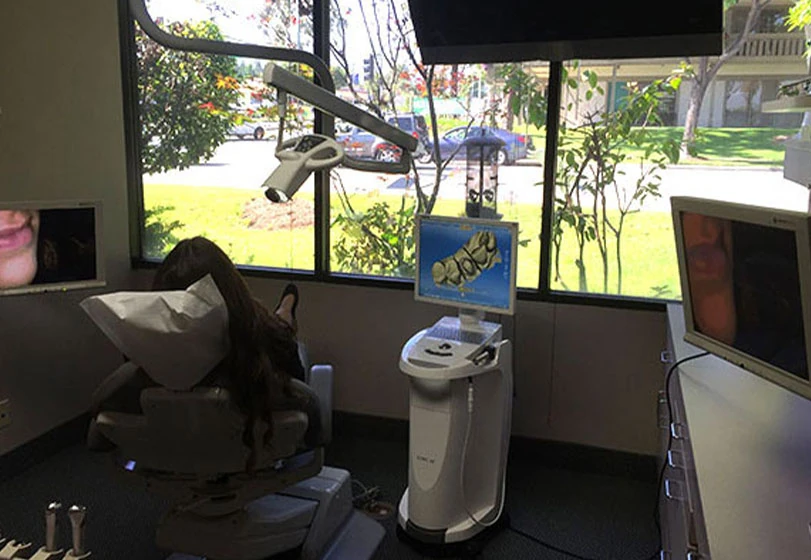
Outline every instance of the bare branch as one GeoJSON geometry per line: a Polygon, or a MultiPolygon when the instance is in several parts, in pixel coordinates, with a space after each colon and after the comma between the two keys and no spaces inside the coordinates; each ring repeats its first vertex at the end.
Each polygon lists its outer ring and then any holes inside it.
{"type": "Polygon", "coordinates": [[[396,9],[395,0],[390,0],[395,21],[400,35],[405,38],[404,44],[403,46],[407,54],[413,65],[422,78],[427,80],[427,74],[424,68],[417,60],[409,41],[407,39],[408,35],[406,31],[404,30],[396,9]]]}

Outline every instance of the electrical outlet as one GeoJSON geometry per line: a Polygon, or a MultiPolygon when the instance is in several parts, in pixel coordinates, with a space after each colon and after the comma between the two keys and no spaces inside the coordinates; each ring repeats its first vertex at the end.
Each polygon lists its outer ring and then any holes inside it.
{"type": "Polygon", "coordinates": [[[12,423],[11,416],[11,404],[9,399],[0,400],[0,430],[7,427],[12,423]]]}

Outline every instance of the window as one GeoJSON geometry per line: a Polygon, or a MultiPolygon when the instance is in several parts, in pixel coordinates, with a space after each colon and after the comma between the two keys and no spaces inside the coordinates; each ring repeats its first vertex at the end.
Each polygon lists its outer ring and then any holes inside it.
{"type": "MultiPolygon", "coordinates": [[[[416,211],[455,216],[466,215],[466,136],[484,126],[504,143],[499,156],[497,212],[504,220],[519,221],[521,243],[518,262],[518,286],[537,289],[539,276],[543,153],[535,148],[542,145],[543,130],[529,126],[506,110],[508,102],[498,67],[481,65],[435,66],[432,70],[417,64],[419,56],[408,13],[400,3],[333,0],[331,52],[336,83],[343,83],[337,95],[378,115],[397,115],[388,121],[420,140],[417,160],[411,172],[402,176],[362,173],[341,168],[333,173],[332,196],[342,202],[331,204],[331,271],[360,275],[379,275],[408,278],[413,277],[413,216],[416,211]]],[[[369,159],[389,156],[372,136],[351,149],[369,159]]]]}
{"type": "MultiPolygon", "coordinates": [[[[141,163],[145,220],[142,238],[142,258],[161,259],[179,239],[202,234],[219,244],[238,265],[314,271],[314,198],[312,177],[289,205],[272,205],[265,199],[261,185],[278,164],[273,156],[278,132],[278,109],[275,94],[262,84],[263,60],[178,51],[158,45],[137,28],[138,105],[141,118],[141,163]]],[[[280,46],[312,49],[312,24],[300,3],[151,1],[148,10],[161,28],[174,35],[223,41],[268,43],[280,46]]],[[[312,131],[312,110],[293,99],[288,102],[288,128],[300,133],[312,131]]],[[[306,75],[313,70],[294,63],[288,68],[306,75]]]]}
{"type": "Polygon", "coordinates": [[[800,71],[802,61],[788,57],[780,64],[763,64],[763,56],[740,56],[717,68],[717,74],[709,80],[715,59],[705,68],[699,60],[657,59],[572,63],[567,65],[560,122],[556,200],[553,224],[551,286],[557,291],[671,299],[681,298],[669,203],[670,196],[691,196],[802,210],[807,208],[807,189],[784,179],[782,172],[785,139],[798,132],[802,115],[777,115],[761,112],[762,102],[776,98],[776,84],[800,71]],[[699,108],[690,153],[679,152],[692,111],[699,108]],[[699,107],[695,106],[694,88],[707,87],[699,107]],[[755,77],[745,80],[737,79],[741,74],[755,77]]]}
{"type": "MultiPolygon", "coordinates": [[[[345,166],[332,170],[327,186],[317,189],[313,177],[287,205],[271,205],[263,196],[262,182],[274,170],[279,109],[276,94],[262,85],[264,61],[253,57],[182,52],[155,45],[139,32],[136,38],[144,210],[142,257],[161,258],[179,238],[204,234],[220,244],[239,265],[368,278],[411,279],[414,273],[413,217],[418,211],[459,217],[469,211],[467,138],[480,132],[499,141],[496,215],[519,224],[518,284],[542,298],[557,296],[668,299],[680,298],[668,197],[687,194],[805,210],[807,190],[782,179],[783,143],[798,131],[801,114],[763,113],[763,104],[777,96],[781,84],[808,74],[797,43],[802,34],[782,32],[783,7],[765,9],[751,35],[743,38],[740,49],[716,68],[717,59],[688,58],[570,61],[563,66],[560,107],[556,105],[559,64],[421,66],[405,4],[370,0],[247,0],[150,0],[149,11],[162,28],[176,35],[244,43],[260,43],[312,52],[321,43],[313,18],[329,5],[331,74],[339,97],[382,118],[419,140],[412,167],[402,175],[364,172],[345,166]],[[557,135],[547,139],[547,113],[559,111],[557,135]],[[545,173],[555,168],[555,180],[544,186],[545,173]],[[695,136],[684,135],[688,123],[695,123],[695,136]],[[557,150],[547,158],[547,142],[557,150]],[[550,233],[541,240],[542,226],[550,233]]],[[[400,148],[350,124],[336,122],[336,136],[352,159],[384,165],[401,161],[400,148]]],[[[313,109],[290,98],[287,125],[291,135],[315,130],[313,109]]],[[[727,34],[734,39],[743,31],[749,6],[735,6],[727,12],[727,34]]],[[[299,62],[280,62],[290,70],[312,78],[306,51],[299,62]]]]}

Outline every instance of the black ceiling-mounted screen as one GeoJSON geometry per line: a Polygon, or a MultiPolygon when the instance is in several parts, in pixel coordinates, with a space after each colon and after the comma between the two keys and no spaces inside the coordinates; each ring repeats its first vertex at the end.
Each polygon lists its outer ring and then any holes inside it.
{"type": "Polygon", "coordinates": [[[538,0],[408,0],[418,43],[424,64],[484,63],[535,60],[603,59],[712,55],[720,54],[723,47],[723,0],[683,0],[677,3],[656,4],[646,0],[589,0],[554,2],[538,0]]]}

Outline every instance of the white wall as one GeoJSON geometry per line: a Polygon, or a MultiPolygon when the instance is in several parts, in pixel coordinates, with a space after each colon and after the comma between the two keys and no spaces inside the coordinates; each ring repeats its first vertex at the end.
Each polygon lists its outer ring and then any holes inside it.
{"type": "MultiPolygon", "coordinates": [[[[10,200],[87,197],[104,199],[106,260],[111,289],[148,287],[151,271],[129,271],[124,147],[116,5],[112,0],[28,1],[4,3],[0,33],[0,181],[1,196],[10,200]]],[[[516,395],[513,430],[516,434],[651,454],[657,450],[655,405],[662,374],[658,356],[664,341],[664,313],[520,302],[516,319],[516,395]]],[[[75,305],[87,292],[0,299],[0,398],[12,398],[14,425],[0,432],[0,455],[76,416],[86,409],[93,387],[118,363],[119,357],[75,305]]],[[[336,366],[336,409],[405,420],[408,413],[408,381],[396,368],[400,349],[405,339],[449,310],[414,302],[411,292],[301,282],[300,327],[315,360],[329,361],[336,366]]],[[[250,279],[251,288],[272,307],[284,282],[250,279]]]]}
{"type": "MultiPolygon", "coordinates": [[[[656,394],[662,383],[662,365],[658,362],[665,338],[664,313],[622,310],[583,306],[559,305],[520,301],[515,319],[515,390],[513,434],[537,438],[550,439],[654,455],[657,449],[656,394]]],[[[336,409],[405,420],[408,416],[408,380],[398,369],[399,352],[405,340],[443,315],[456,311],[414,301],[411,291],[360,288],[347,286],[299,283],[302,301],[299,313],[300,328],[314,360],[329,360],[336,368],[336,409]]],[[[252,290],[270,306],[274,307],[284,282],[251,281],[252,290]]]]}
{"type": "MultiPolygon", "coordinates": [[[[126,185],[116,3],[111,0],[87,0],[64,2],[41,0],[3,3],[0,18],[0,201],[87,199],[103,200],[105,263],[110,288],[122,287],[129,282],[126,185]]],[[[94,386],[121,360],[76,304],[90,292],[0,297],[0,399],[10,398],[12,407],[12,425],[0,432],[0,454],[84,412],[94,386]]]]}

